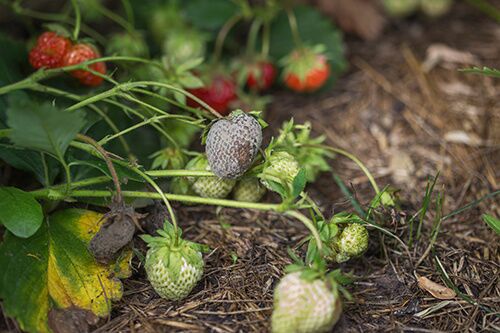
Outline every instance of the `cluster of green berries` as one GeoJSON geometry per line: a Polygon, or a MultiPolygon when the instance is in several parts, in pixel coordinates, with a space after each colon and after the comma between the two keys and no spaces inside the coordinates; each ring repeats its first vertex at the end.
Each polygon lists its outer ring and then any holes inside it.
{"type": "Polygon", "coordinates": [[[453,0],[383,0],[383,4],[386,11],[389,15],[396,17],[405,17],[410,15],[414,13],[419,9],[426,15],[430,17],[438,17],[443,15],[447,13],[450,9],[453,3],[453,0]]]}

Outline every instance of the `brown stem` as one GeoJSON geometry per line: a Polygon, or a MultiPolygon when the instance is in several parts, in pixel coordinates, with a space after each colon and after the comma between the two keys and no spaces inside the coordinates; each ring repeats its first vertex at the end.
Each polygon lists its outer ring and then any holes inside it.
{"type": "Polygon", "coordinates": [[[88,136],[81,134],[77,134],[76,138],[79,140],[89,144],[93,146],[102,156],[111,174],[112,179],[116,189],[116,198],[118,203],[121,203],[123,200],[120,182],[117,173],[107,151],[96,141],[92,138],[88,136]]]}

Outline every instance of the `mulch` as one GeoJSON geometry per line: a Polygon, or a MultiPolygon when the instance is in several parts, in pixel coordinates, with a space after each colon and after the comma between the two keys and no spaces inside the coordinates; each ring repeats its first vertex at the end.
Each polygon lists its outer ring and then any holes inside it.
{"type": "MultiPolygon", "coordinates": [[[[381,186],[389,184],[398,189],[402,204],[400,209],[379,212],[379,220],[385,228],[407,243],[409,220],[421,209],[427,181],[440,172],[434,193],[443,193],[443,215],[447,214],[499,188],[500,142],[500,80],[458,72],[463,65],[444,59],[428,72],[422,69],[430,45],[443,44],[451,48],[472,53],[481,65],[500,68],[500,26],[464,5],[457,5],[452,13],[440,20],[415,19],[392,24],[380,40],[367,43],[347,36],[348,52],[351,68],[342,76],[331,90],[319,96],[301,96],[277,90],[266,115],[274,130],[291,117],[297,122],[310,121],[316,133],[325,135],[328,144],[345,149],[359,157],[373,173],[381,186]]],[[[431,252],[429,248],[436,211],[433,203],[423,222],[422,237],[407,249],[394,239],[371,228],[369,249],[365,256],[338,266],[354,275],[356,281],[348,287],[354,300],[345,302],[343,315],[333,332],[484,332],[500,330],[500,257],[498,236],[482,222],[480,214],[487,213],[498,216],[500,212],[498,201],[489,199],[469,210],[444,220],[431,252]],[[417,286],[417,277],[423,276],[443,285],[442,274],[436,265],[436,258],[460,292],[474,300],[470,303],[462,297],[444,301],[435,298],[417,286]]],[[[96,332],[267,332],[272,308],[272,291],[290,260],[286,248],[293,247],[308,234],[300,223],[274,213],[209,207],[177,205],[179,221],[189,239],[209,245],[212,250],[206,257],[206,273],[192,294],[180,303],[161,300],[148,284],[139,260],[133,262],[134,276],[124,281],[124,298],[115,305],[111,317],[101,322],[96,332]]],[[[353,209],[328,172],[309,188],[310,195],[318,201],[326,214],[353,209]]],[[[333,168],[355,195],[361,204],[367,206],[374,195],[366,178],[352,162],[337,156],[332,163],[333,168]]],[[[142,251],[145,245],[137,240],[135,245],[142,251]]],[[[267,200],[277,199],[268,194],[267,200]]]]}

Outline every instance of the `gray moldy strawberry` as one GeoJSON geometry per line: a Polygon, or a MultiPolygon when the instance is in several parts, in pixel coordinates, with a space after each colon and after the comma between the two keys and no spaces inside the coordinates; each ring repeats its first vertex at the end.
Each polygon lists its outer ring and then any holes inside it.
{"type": "Polygon", "coordinates": [[[219,177],[225,179],[236,179],[245,173],[251,166],[262,142],[262,128],[259,123],[253,116],[246,114],[241,111],[234,111],[226,118],[221,119],[215,122],[211,127],[208,133],[206,141],[206,153],[211,170],[219,177]]]}

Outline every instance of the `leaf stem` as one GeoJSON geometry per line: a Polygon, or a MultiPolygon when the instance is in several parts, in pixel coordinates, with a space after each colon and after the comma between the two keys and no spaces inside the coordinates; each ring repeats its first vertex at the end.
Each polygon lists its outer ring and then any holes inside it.
{"type": "Polygon", "coordinates": [[[320,148],[329,150],[344,156],[350,159],[357,164],[367,177],[373,188],[377,195],[381,192],[373,176],[363,163],[355,156],[342,149],[338,148],[331,147],[326,145],[312,144],[305,144],[304,147],[320,148]]]}
{"type": "Polygon", "coordinates": [[[323,246],[320,236],[317,229],[312,221],[304,215],[298,211],[286,211],[285,214],[286,215],[293,217],[299,220],[300,221],[308,228],[315,239],[319,251],[322,252],[323,246]]]}

